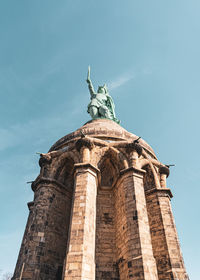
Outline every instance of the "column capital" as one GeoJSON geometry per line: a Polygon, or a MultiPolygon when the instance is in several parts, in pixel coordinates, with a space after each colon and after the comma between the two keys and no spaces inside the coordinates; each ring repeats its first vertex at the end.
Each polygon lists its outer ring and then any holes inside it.
{"type": "Polygon", "coordinates": [[[160,166],[159,170],[160,174],[163,174],[167,176],[165,177],[168,177],[170,173],[170,171],[168,167],[166,166],[160,166]]]}
{"type": "Polygon", "coordinates": [[[73,191],[72,189],[59,182],[58,180],[50,178],[42,177],[40,177],[33,182],[31,187],[32,187],[33,192],[37,191],[37,190],[43,186],[49,187],[50,186],[54,186],[59,188],[57,189],[61,189],[59,190],[67,193],[65,194],[69,194],[71,196],[73,191]]]}
{"type": "Polygon", "coordinates": [[[131,143],[127,143],[126,145],[126,149],[128,153],[133,152],[131,151],[136,151],[140,157],[142,154],[143,149],[141,145],[134,141],[131,143]]]}
{"type": "Polygon", "coordinates": [[[86,169],[90,169],[92,171],[97,175],[100,174],[100,170],[96,167],[90,163],[76,163],[78,164],[74,164],[74,173],[75,175],[78,171],[80,172],[81,170],[85,171],[86,169]]]}
{"type": "Polygon", "coordinates": [[[30,201],[32,202],[28,202],[27,204],[29,211],[32,211],[34,205],[34,201],[30,201]]]}
{"type": "Polygon", "coordinates": [[[85,137],[81,137],[80,139],[76,141],[75,145],[77,150],[80,152],[81,148],[84,147],[85,147],[91,150],[93,147],[94,146],[93,141],[90,140],[92,139],[85,137]]]}
{"type": "Polygon", "coordinates": [[[149,195],[156,192],[158,196],[162,197],[167,196],[171,199],[173,196],[171,190],[168,188],[164,188],[156,189],[158,188],[154,188],[145,192],[147,193],[145,194],[149,195]]]}
{"type": "Polygon", "coordinates": [[[136,168],[134,167],[130,167],[125,169],[124,169],[120,171],[120,174],[121,176],[128,173],[132,173],[137,174],[137,176],[143,177],[143,176],[146,172],[145,170],[136,168]]]}

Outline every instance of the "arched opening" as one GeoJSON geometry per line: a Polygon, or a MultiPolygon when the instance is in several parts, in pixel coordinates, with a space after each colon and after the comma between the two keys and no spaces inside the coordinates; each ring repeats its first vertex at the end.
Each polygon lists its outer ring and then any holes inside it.
{"type": "Polygon", "coordinates": [[[74,163],[73,159],[69,158],[64,158],[57,169],[55,176],[55,179],[62,184],[67,188],[73,190],[74,184],[74,179],[73,175],[74,163]]]}
{"type": "Polygon", "coordinates": [[[154,188],[155,188],[155,180],[154,175],[151,168],[149,164],[145,165],[142,169],[146,171],[145,175],[144,176],[144,188],[145,192],[154,188]]]}
{"type": "Polygon", "coordinates": [[[118,271],[116,264],[116,251],[115,224],[115,220],[114,199],[113,188],[115,184],[117,176],[117,168],[114,164],[111,156],[107,154],[99,163],[98,167],[100,171],[101,176],[100,185],[97,191],[96,214],[96,244],[95,248],[96,270],[96,280],[105,279],[119,279],[118,271]]]}
{"type": "MultiPolygon", "coordinates": [[[[67,250],[68,237],[71,212],[72,196],[74,185],[74,178],[73,173],[74,163],[73,159],[69,158],[64,158],[59,161],[59,165],[57,165],[57,169],[55,173],[54,179],[60,186],[54,189],[53,198],[57,202],[53,205],[54,207],[54,216],[49,218],[50,222],[52,219],[53,238],[56,240],[55,245],[55,253],[56,251],[54,262],[52,259],[52,263],[55,268],[56,272],[55,279],[58,280],[62,280],[62,272],[67,250]]],[[[53,243],[52,239],[50,243],[53,243]]]]}
{"type": "Polygon", "coordinates": [[[101,163],[100,167],[101,181],[101,187],[103,187],[112,188],[116,180],[116,171],[113,164],[109,158],[107,158],[101,163]]]}

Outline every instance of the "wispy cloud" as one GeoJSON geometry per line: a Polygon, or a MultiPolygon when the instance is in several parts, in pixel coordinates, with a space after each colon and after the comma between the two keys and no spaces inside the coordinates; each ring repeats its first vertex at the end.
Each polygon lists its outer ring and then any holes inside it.
{"type": "Polygon", "coordinates": [[[117,88],[127,83],[131,80],[135,78],[135,73],[127,73],[129,74],[124,74],[118,77],[114,80],[108,83],[109,90],[112,90],[117,88]]]}
{"type": "MultiPolygon", "coordinates": [[[[8,148],[17,146],[21,144],[27,143],[31,140],[30,144],[33,140],[34,142],[44,137],[45,131],[48,130],[51,123],[44,119],[42,120],[37,119],[35,120],[31,120],[26,123],[19,123],[12,125],[9,127],[0,129],[0,136],[1,134],[0,143],[0,151],[8,148]]],[[[55,119],[54,122],[52,123],[55,123],[55,119]]],[[[50,131],[51,133],[51,128],[50,131]]]]}
{"type": "MultiPolygon", "coordinates": [[[[74,126],[80,115],[83,109],[73,103],[72,109],[69,111],[62,112],[56,116],[33,119],[23,123],[16,123],[5,128],[0,128],[0,151],[6,150],[8,148],[15,147],[20,145],[22,146],[26,145],[41,146],[46,142],[52,139],[57,140],[59,136],[61,137],[65,135],[66,133],[70,133],[74,126]],[[71,120],[74,119],[74,121],[71,120]]],[[[80,103],[86,103],[86,99],[85,95],[81,94],[77,97],[80,103]]],[[[76,104],[76,99],[72,102],[76,104]]]]}
{"type": "Polygon", "coordinates": [[[33,143],[35,144],[43,142],[48,138],[46,137],[52,137],[52,134],[58,132],[59,128],[58,124],[62,124],[62,119],[58,117],[56,118],[48,118],[31,120],[25,123],[21,123],[15,124],[7,128],[4,128],[0,129],[0,136],[1,134],[0,143],[0,151],[8,148],[13,147],[20,145],[22,145],[25,143],[33,143]]]}

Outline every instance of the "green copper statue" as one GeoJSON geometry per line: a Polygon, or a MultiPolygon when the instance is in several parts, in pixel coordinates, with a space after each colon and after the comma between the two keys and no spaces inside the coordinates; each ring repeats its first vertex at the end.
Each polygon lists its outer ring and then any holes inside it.
{"type": "Polygon", "coordinates": [[[92,119],[104,118],[112,120],[118,123],[120,123],[120,121],[116,118],[115,113],[115,106],[111,96],[110,96],[108,91],[106,85],[98,87],[97,94],[94,89],[94,88],[90,79],[90,67],[88,67],[88,73],[87,80],[89,91],[90,91],[91,99],[90,103],[89,103],[87,112],[91,115],[92,119]]]}

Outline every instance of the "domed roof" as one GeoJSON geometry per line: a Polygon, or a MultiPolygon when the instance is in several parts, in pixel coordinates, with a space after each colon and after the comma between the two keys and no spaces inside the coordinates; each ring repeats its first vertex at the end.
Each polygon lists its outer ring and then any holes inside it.
{"type": "MultiPolygon", "coordinates": [[[[94,137],[97,138],[111,142],[114,141],[128,141],[130,142],[135,140],[139,137],[129,132],[122,127],[120,125],[113,121],[108,119],[97,119],[95,120],[91,120],[86,123],[81,127],[75,131],[63,137],[59,140],[51,147],[50,151],[57,150],[65,146],[66,146],[67,143],[77,139],[82,135],[82,133],[86,136],[94,137]]],[[[154,152],[152,148],[142,139],[139,140],[141,146],[151,154],[155,157],[156,157],[154,152]]]]}

